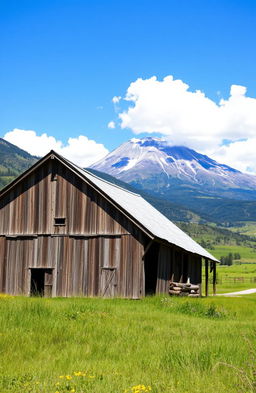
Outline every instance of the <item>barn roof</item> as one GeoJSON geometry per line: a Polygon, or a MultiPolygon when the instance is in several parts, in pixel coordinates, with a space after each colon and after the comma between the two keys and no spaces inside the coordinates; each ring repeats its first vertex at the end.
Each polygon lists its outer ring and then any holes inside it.
{"type": "Polygon", "coordinates": [[[61,161],[73,171],[80,175],[85,180],[86,180],[99,191],[105,195],[115,206],[117,206],[135,221],[139,227],[143,229],[153,237],[175,245],[187,251],[201,256],[210,260],[218,262],[218,260],[173,223],[149,203],[140,195],[127,190],[121,187],[103,179],[90,172],[83,169],[53,151],[52,151],[36,163],[30,169],[20,176],[0,192],[0,196],[6,192],[18,182],[44,161],[50,157],[59,159],[61,161]]]}

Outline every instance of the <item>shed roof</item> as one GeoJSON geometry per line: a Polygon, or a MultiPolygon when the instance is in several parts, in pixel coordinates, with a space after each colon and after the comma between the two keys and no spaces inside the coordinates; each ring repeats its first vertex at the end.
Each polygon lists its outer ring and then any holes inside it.
{"type": "Polygon", "coordinates": [[[118,206],[126,213],[137,222],[140,227],[151,234],[153,238],[157,238],[179,247],[189,252],[196,254],[213,261],[218,262],[218,260],[173,223],[149,203],[140,195],[127,190],[119,186],[109,182],[74,164],[57,153],[52,151],[30,168],[30,169],[20,176],[0,192],[0,196],[22,179],[24,175],[28,174],[40,164],[50,157],[58,159],[68,166],[72,170],[77,173],[100,191],[103,192],[114,205],[118,206]]]}

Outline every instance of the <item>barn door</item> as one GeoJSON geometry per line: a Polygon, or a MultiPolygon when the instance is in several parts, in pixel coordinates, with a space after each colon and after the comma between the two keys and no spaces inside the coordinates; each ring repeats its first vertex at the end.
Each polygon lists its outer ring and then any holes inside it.
{"type": "Polygon", "coordinates": [[[51,297],[52,295],[52,279],[53,275],[52,273],[52,269],[40,268],[31,268],[31,276],[30,295],[33,296],[40,296],[51,297]]]}
{"type": "Polygon", "coordinates": [[[51,269],[47,269],[45,270],[44,279],[44,296],[47,297],[52,297],[52,293],[53,279],[53,270],[51,269]]]}
{"type": "Polygon", "coordinates": [[[101,270],[101,290],[100,292],[102,297],[114,297],[116,293],[116,268],[112,268],[102,267],[101,270]]]}

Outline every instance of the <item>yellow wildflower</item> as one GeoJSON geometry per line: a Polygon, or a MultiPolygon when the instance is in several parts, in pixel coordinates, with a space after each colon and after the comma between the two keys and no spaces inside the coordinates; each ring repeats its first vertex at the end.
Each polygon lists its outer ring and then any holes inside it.
{"type": "Polygon", "coordinates": [[[124,391],[126,392],[137,393],[150,392],[152,390],[151,386],[148,386],[141,384],[134,386],[127,390],[124,391]]]}
{"type": "Polygon", "coordinates": [[[72,378],[72,376],[70,375],[66,375],[66,379],[69,380],[73,379],[72,378]]]}

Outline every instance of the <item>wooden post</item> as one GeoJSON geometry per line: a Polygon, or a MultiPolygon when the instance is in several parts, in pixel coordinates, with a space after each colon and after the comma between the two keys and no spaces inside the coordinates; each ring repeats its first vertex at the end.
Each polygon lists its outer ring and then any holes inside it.
{"type": "Polygon", "coordinates": [[[181,256],[181,273],[179,281],[181,283],[183,282],[184,270],[183,272],[184,268],[184,254],[182,251],[181,256]]]}
{"type": "Polygon", "coordinates": [[[205,259],[205,295],[207,298],[208,294],[208,259],[205,259]]]}
{"type": "Polygon", "coordinates": [[[216,262],[212,262],[213,264],[213,295],[216,295],[216,262]]]}

